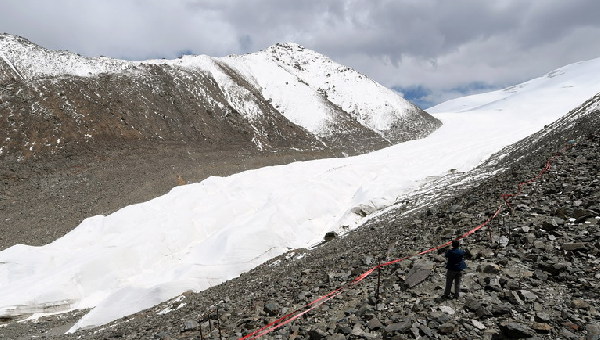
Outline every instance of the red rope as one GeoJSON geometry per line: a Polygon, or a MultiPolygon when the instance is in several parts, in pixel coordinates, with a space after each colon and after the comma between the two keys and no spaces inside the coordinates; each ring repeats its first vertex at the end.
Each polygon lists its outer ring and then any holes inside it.
{"type": "MultiPolygon", "coordinates": [[[[376,270],[411,258],[422,255],[447,247],[453,242],[449,241],[442,244],[414,254],[401,258],[382,263],[370,268],[350,282],[320,297],[282,317],[239,339],[240,340],[246,340],[255,339],[272,332],[302,316],[326,302],[339,295],[344,291],[358,284],[376,270]]],[[[512,198],[521,194],[524,186],[532,183],[538,180],[547,172],[551,169],[552,164],[556,158],[566,151],[572,144],[565,146],[557,153],[550,157],[537,175],[533,178],[518,184],[516,193],[508,194],[503,194],[500,196],[504,201],[488,219],[479,225],[469,230],[455,239],[458,240],[468,237],[477,231],[491,223],[501,212],[504,206],[508,207],[512,198]]]]}

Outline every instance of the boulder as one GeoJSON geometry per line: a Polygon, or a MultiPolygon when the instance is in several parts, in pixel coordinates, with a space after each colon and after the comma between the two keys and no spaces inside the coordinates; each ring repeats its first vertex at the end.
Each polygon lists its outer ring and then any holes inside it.
{"type": "Polygon", "coordinates": [[[483,323],[477,320],[471,320],[472,323],[474,327],[480,330],[484,330],[486,327],[483,323]]]}
{"type": "Polygon", "coordinates": [[[432,272],[434,267],[434,263],[429,261],[417,261],[413,266],[407,275],[405,279],[405,283],[411,288],[417,285],[425,280],[432,272]]]}
{"type": "Polygon", "coordinates": [[[451,307],[442,305],[442,306],[439,307],[440,311],[449,315],[452,315],[456,313],[456,311],[451,307]]]}
{"type": "Polygon", "coordinates": [[[317,329],[313,329],[308,332],[309,339],[312,340],[321,340],[326,339],[328,334],[324,330],[319,327],[315,328],[317,329]]]}
{"type": "Polygon", "coordinates": [[[382,323],[376,318],[373,318],[367,322],[367,326],[371,331],[378,330],[384,327],[382,323]]]}
{"type": "Polygon", "coordinates": [[[563,219],[555,217],[542,223],[542,228],[547,231],[553,231],[557,229],[564,224],[565,221],[563,219]]]}
{"type": "Polygon", "coordinates": [[[188,320],[184,322],[183,326],[183,330],[184,332],[197,330],[199,327],[199,323],[194,320],[188,320]]]}
{"type": "Polygon", "coordinates": [[[578,309],[585,309],[589,308],[589,303],[582,299],[573,299],[571,303],[572,307],[578,309]]]}
{"type": "Polygon", "coordinates": [[[587,325],[586,326],[586,332],[587,330],[586,340],[600,340],[600,324],[598,323],[591,323],[587,325]]]}
{"type": "Polygon", "coordinates": [[[505,304],[497,305],[498,304],[493,304],[491,307],[491,311],[494,316],[498,316],[510,314],[511,312],[511,308],[509,305],[505,304]]]}
{"type": "Polygon", "coordinates": [[[276,302],[272,301],[268,301],[264,306],[264,312],[268,314],[267,315],[271,316],[275,316],[279,314],[280,310],[280,307],[276,302]]]}
{"type": "Polygon", "coordinates": [[[442,324],[438,327],[438,331],[443,334],[449,334],[453,333],[456,327],[455,323],[447,322],[442,324]]]}
{"type": "Polygon", "coordinates": [[[549,314],[544,312],[537,312],[535,315],[535,319],[537,322],[546,323],[550,321],[551,319],[549,314]]]}
{"type": "Polygon", "coordinates": [[[480,267],[479,266],[481,272],[491,274],[496,274],[500,272],[500,268],[497,264],[491,263],[484,263],[486,264],[481,264],[480,267]]]}
{"type": "Polygon", "coordinates": [[[503,335],[510,339],[530,338],[536,335],[535,331],[528,327],[522,324],[513,322],[509,322],[507,323],[503,323],[499,325],[499,327],[503,335]]]}
{"type": "Polygon", "coordinates": [[[565,243],[560,247],[564,250],[569,251],[583,250],[586,249],[587,243],[583,242],[577,242],[575,243],[565,243]]]}
{"type": "Polygon", "coordinates": [[[324,237],[324,241],[328,242],[338,237],[338,234],[336,232],[332,231],[328,232],[327,232],[324,237]]]}
{"type": "Polygon", "coordinates": [[[500,279],[497,277],[485,277],[484,280],[485,286],[484,284],[484,289],[488,291],[494,291],[498,292],[502,291],[502,288],[500,284],[500,279]]]}
{"type": "Polygon", "coordinates": [[[562,329],[560,333],[560,334],[563,339],[573,340],[577,340],[580,338],[572,332],[566,329],[562,329]]]}
{"type": "Polygon", "coordinates": [[[390,324],[386,327],[385,328],[385,332],[388,333],[404,333],[410,330],[412,323],[410,320],[403,320],[403,321],[395,323],[390,324]]]}
{"type": "Polygon", "coordinates": [[[532,325],[532,329],[536,332],[542,334],[549,334],[553,327],[546,323],[533,323],[532,325]]]}
{"type": "Polygon", "coordinates": [[[526,290],[519,290],[519,294],[521,298],[522,299],[528,302],[532,302],[536,300],[537,299],[537,295],[536,295],[530,291],[526,290]]]}

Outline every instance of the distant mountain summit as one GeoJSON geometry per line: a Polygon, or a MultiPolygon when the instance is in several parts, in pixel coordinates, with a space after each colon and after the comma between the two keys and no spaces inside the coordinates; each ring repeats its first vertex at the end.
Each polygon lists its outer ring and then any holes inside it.
{"type": "Polygon", "coordinates": [[[36,45],[23,38],[5,34],[0,36],[0,129],[7,132],[6,137],[0,140],[0,158],[23,159],[56,152],[64,148],[97,142],[121,142],[130,140],[187,142],[214,148],[233,148],[271,150],[286,148],[309,150],[333,149],[354,152],[364,152],[401,142],[426,136],[441,125],[439,121],[395,93],[363,75],[320,54],[295,44],[277,44],[257,53],[219,58],[204,56],[187,56],[173,60],[127,61],[103,57],[89,58],[66,51],[51,51],[36,45]]]}

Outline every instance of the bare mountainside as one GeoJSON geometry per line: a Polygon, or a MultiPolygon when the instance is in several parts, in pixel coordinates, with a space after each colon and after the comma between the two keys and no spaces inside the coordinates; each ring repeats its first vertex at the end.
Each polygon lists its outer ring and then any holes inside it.
{"type": "Polygon", "coordinates": [[[133,62],[103,58],[86,58],[68,52],[47,50],[18,37],[4,35],[0,37],[1,129],[7,133],[0,143],[1,157],[29,158],[44,152],[55,152],[69,144],[92,143],[105,140],[192,141],[219,147],[234,145],[241,147],[268,150],[295,148],[306,150],[329,149],[355,149],[364,151],[425,136],[439,126],[439,122],[398,95],[349,68],[338,64],[319,54],[294,44],[280,44],[254,54],[216,58],[205,56],[186,56],[178,60],[160,60],[133,62]]]}
{"type": "Polygon", "coordinates": [[[212,175],[226,175],[252,168],[301,160],[361,153],[409,140],[426,136],[440,126],[440,122],[393,92],[351,69],[295,44],[279,44],[253,54],[215,58],[204,56],[187,56],[174,60],[126,61],[107,58],[88,58],[66,51],[47,50],[20,37],[2,34],[0,38],[0,205],[1,214],[0,249],[19,243],[38,245],[50,242],[73,228],[84,218],[97,214],[107,214],[124,206],[150,199],[166,192],[175,185],[201,180],[212,175]]]}

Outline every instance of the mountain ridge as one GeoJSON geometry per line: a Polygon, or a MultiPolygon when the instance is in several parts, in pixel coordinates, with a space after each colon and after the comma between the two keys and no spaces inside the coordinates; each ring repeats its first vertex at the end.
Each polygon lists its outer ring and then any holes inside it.
{"type": "MultiPolygon", "coordinates": [[[[67,51],[51,51],[38,46],[21,37],[0,34],[0,81],[5,89],[0,95],[0,109],[5,113],[0,121],[0,127],[9,132],[8,139],[0,141],[0,157],[27,158],[40,153],[56,152],[66,143],[91,143],[97,139],[145,139],[188,140],[220,147],[235,142],[243,147],[260,149],[297,148],[310,150],[331,148],[366,151],[425,136],[440,126],[439,121],[403,99],[396,93],[372,81],[365,83],[366,88],[387,100],[386,123],[379,126],[370,122],[382,110],[372,102],[359,103],[356,96],[343,102],[328,99],[328,92],[319,90],[283,68],[269,54],[293,45],[276,45],[263,51],[247,55],[216,58],[205,56],[184,56],[180,59],[168,60],[126,61],[103,57],[93,58],[83,57],[67,51]],[[358,103],[352,110],[348,102],[358,103]]],[[[296,52],[320,57],[316,62],[332,64],[328,67],[356,73],[315,52],[298,47],[296,52]]],[[[304,74],[304,79],[317,78],[325,75],[312,76],[304,74]]],[[[342,91],[344,96],[351,97],[349,91],[342,91]]]]}

